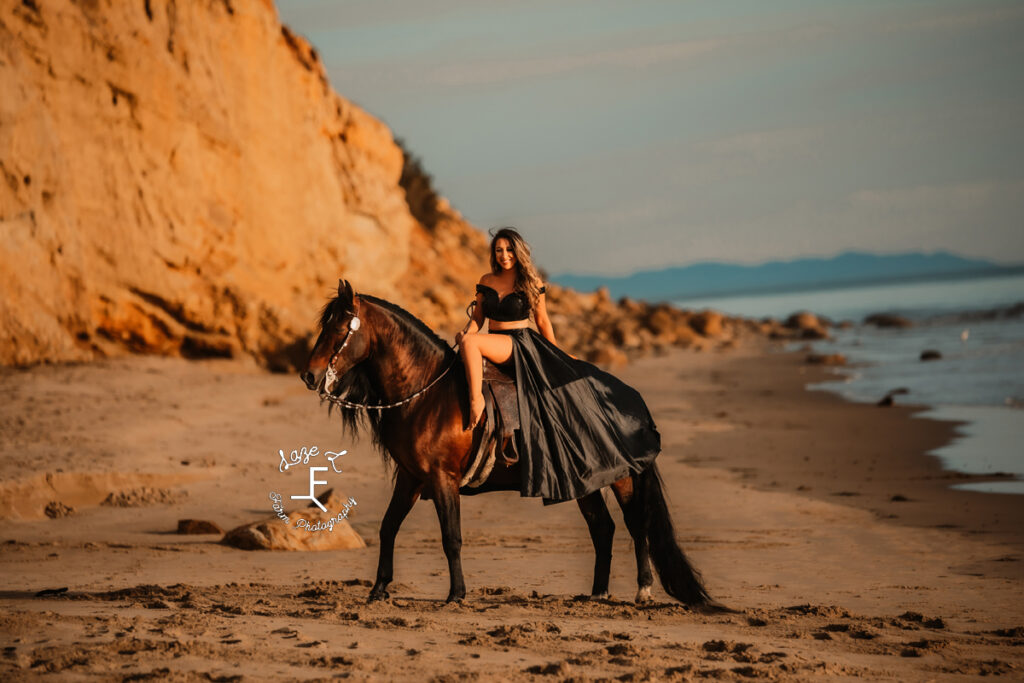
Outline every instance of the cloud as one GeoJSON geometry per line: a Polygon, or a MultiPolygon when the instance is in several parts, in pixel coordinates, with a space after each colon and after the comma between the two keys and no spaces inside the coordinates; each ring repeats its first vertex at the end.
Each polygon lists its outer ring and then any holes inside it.
{"type": "Polygon", "coordinates": [[[852,194],[849,199],[850,206],[855,210],[863,210],[878,214],[917,214],[923,217],[941,214],[946,216],[967,214],[985,209],[998,202],[1011,201],[1016,197],[1024,196],[1024,181],[987,181],[941,185],[925,185],[906,188],[861,190],[852,194]]]}
{"type": "Polygon", "coordinates": [[[929,7],[928,15],[890,24],[885,29],[891,31],[956,32],[989,26],[995,24],[1003,24],[1011,22],[1024,20],[1024,7],[1017,5],[971,10],[934,15],[929,7]]]}
{"type": "Polygon", "coordinates": [[[827,130],[825,126],[806,126],[750,131],[722,137],[702,143],[697,149],[698,153],[730,162],[763,163],[783,158],[791,159],[811,152],[827,143],[827,130]]]}
{"type": "Polygon", "coordinates": [[[451,63],[437,66],[425,74],[425,79],[441,87],[459,87],[550,76],[588,68],[613,68],[617,67],[636,70],[649,68],[659,64],[682,61],[710,53],[724,45],[726,41],[711,39],[703,40],[673,42],[651,45],[643,45],[575,55],[553,55],[545,57],[487,61],[472,63],[451,63]]]}

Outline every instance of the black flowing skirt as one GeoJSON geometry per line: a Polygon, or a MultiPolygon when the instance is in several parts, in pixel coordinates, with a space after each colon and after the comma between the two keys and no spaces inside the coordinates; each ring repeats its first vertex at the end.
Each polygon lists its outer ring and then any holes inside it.
{"type": "Polygon", "coordinates": [[[545,505],[579,498],[650,466],[660,451],[660,435],[642,397],[636,390],[590,363],[572,358],[531,328],[492,331],[510,336],[514,345],[510,363],[514,363],[521,427],[516,446],[520,457],[521,496],[544,497],[545,505]]]}

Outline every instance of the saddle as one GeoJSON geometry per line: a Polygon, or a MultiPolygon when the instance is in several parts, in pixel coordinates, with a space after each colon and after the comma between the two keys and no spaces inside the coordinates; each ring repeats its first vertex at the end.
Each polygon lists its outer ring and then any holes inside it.
{"type": "Polygon", "coordinates": [[[519,458],[516,443],[515,433],[520,427],[520,421],[517,391],[514,377],[508,374],[499,367],[484,358],[483,363],[483,392],[485,400],[485,418],[477,429],[479,433],[476,450],[459,486],[478,487],[486,481],[496,462],[508,468],[517,463],[519,458]]]}

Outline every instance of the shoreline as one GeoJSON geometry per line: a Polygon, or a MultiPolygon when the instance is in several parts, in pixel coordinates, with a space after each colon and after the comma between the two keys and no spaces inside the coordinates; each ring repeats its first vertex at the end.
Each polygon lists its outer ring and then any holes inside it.
{"type": "MultiPolygon", "coordinates": [[[[813,407],[812,419],[829,420],[831,434],[843,434],[855,448],[852,456],[842,444],[816,441],[798,456],[784,447],[800,443],[785,431],[799,432],[807,426],[796,417],[790,421],[775,439],[772,466],[736,445],[737,433],[721,435],[722,451],[733,454],[727,461],[701,454],[684,460],[689,464],[737,470],[762,490],[789,490],[800,495],[870,511],[881,521],[926,528],[955,529],[967,534],[988,534],[1024,550],[1024,499],[1012,495],[950,488],[957,483],[1007,482],[1007,476],[965,473],[945,467],[941,458],[930,453],[963,437],[956,429],[967,423],[927,417],[932,405],[899,404],[887,407],[854,401],[832,390],[807,388],[811,385],[841,380],[826,367],[805,364],[803,351],[769,350],[762,355],[739,356],[725,363],[719,378],[720,383],[734,382],[742,374],[749,383],[741,397],[751,402],[768,399],[781,402],[777,412],[781,415],[813,407]],[[872,428],[890,433],[889,443],[867,448],[855,445],[872,428]]],[[[739,425],[749,420],[742,408],[728,416],[739,425]]],[[[705,419],[715,419],[712,411],[704,411],[705,419]]]]}
{"type": "MultiPolygon", "coordinates": [[[[966,481],[952,486],[965,487],[969,490],[996,495],[1011,495],[1024,496],[1024,472],[1019,472],[1019,463],[1013,459],[1005,445],[1010,436],[1006,425],[1017,425],[1024,417],[1024,413],[1018,408],[1007,405],[922,403],[900,403],[899,405],[913,410],[911,418],[954,424],[954,433],[948,442],[930,451],[927,455],[938,459],[944,471],[957,475],[963,475],[966,481]]],[[[858,399],[828,385],[849,383],[848,375],[843,371],[854,371],[869,364],[856,362],[849,365],[832,368],[835,372],[827,374],[825,380],[808,384],[808,391],[819,391],[833,395],[854,404],[876,405],[876,401],[868,398],[858,399]]]]}

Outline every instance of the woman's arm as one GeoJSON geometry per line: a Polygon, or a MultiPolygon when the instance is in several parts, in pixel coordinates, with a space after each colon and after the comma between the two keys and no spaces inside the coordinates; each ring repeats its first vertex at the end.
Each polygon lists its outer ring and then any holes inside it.
{"type": "Polygon", "coordinates": [[[535,319],[538,330],[542,336],[554,345],[558,346],[552,325],[546,309],[546,298],[543,291],[538,297],[535,309],[535,319]]]}
{"type": "Polygon", "coordinates": [[[482,330],[484,320],[483,313],[483,294],[477,291],[476,298],[476,304],[473,308],[473,312],[465,327],[455,337],[456,344],[460,344],[463,336],[474,333],[482,330]]]}

